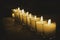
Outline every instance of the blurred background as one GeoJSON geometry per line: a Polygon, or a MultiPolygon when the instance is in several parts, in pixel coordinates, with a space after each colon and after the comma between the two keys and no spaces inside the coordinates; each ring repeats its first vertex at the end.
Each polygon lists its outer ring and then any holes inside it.
{"type": "MultiPolygon", "coordinates": [[[[60,15],[59,14],[60,12],[58,11],[59,9],[59,7],[57,7],[57,4],[59,4],[59,2],[55,0],[0,0],[0,25],[2,22],[2,18],[6,17],[10,17],[12,13],[12,10],[10,10],[16,8],[20,7],[21,9],[25,9],[24,10],[29,12],[33,14],[34,15],[40,16],[44,16],[45,19],[50,18],[54,21],[59,24],[59,22],[58,22],[60,19],[60,15]]],[[[58,26],[57,25],[57,27],[58,27],[58,26]]],[[[58,29],[59,31],[59,28],[58,29]]]]}

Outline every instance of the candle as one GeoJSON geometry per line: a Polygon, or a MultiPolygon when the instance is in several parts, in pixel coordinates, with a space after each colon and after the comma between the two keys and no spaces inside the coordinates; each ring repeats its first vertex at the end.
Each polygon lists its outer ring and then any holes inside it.
{"type": "Polygon", "coordinates": [[[39,33],[43,34],[44,30],[43,28],[45,27],[43,26],[46,22],[47,24],[47,21],[43,21],[43,17],[42,15],[40,21],[38,21],[36,22],[37,32],[41,32],[39,33]]]}
{"type": "Polygon", "coordinates": [[[39,21],[40,19],[41,18],[37,18],[36,16],[32,18],[31,21],[31,29],[32,27],[35,31],[36,29],[36,21],[39,21]]]}
{"type": "Polygon", "coordinates": [[[25,15],[24,9],[22,9],[20,15],[21,22],[23,22],[23,15],[25,15]]]}
{"type": "Polygon", "coordinates": [[[33,18],[32,14],[29,14],[28,18],[27,16],[27,22],[28,26],[31,26],[31,19],[33,18]]]}
{"type": "Polygon", "coordinates": [[[23,15],[23,20],[26,25],[27,23],[27,18],[29,14],[28,13],[27,11],[26,14],[23,15]]]}
{"type": "Polygon", "coordinates": [[[18,11],[15,9],[13,9],[14,14],[16,12],[18,11]]]}
{"type": "Polygon", "coordinates": [[[51,19],[49,19],[47,24],[44,24],[44,31],[46,35],[47,33],[47,35],[54,32],[56,29],[56,23],[51,23],[51,19]]]}
{"type": "Polygon", "coordinates": [[[18,7],[17,11],[18,10],[17,14],[19,15],[17,15],[19,20],[20,20],[20,16],[21,12],[20,8],[18,7]]]}
{"type": "Polygon", "coordinates": [[[17,9],[17,14],[16,12],[18,19],[20,19],[20,13],[21,11],[19,7],[17,9]]]}

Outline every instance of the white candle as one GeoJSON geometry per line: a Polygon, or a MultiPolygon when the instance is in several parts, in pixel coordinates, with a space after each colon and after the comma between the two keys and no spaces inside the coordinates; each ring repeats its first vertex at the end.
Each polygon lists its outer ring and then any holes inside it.
{"type": "Polygon", "coordinates": [[[51,19],[49,19],[47,24],[44,24],[44,30],[45,34],[49,34],[54,32],[56,29],[56,23],[51,23],[51,19]]]}

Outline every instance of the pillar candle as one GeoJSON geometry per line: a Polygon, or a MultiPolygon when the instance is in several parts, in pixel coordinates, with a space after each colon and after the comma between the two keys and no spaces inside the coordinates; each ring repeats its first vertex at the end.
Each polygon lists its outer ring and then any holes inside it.
{"type": "Polygon", "coordinates": [[[44,24],[44,30],[45,34],[49,34],[54,32],[56,29],[56,23],[51,23],[51,19],[49,19],[47,24],[44,24]]]}
{"type": "Polygon", "coordinates": [[[21,11],[19,7],[17,9],[17,15],[18,19],[20,19],[20,15],[21,11]]]}
{"type": "Polygon", "coordinates": [[[29,14],[28,13],[27,11],[26,14],[23,15],[23,20],[26,25],[27,23],[27,18],[29,14]]]}
{"type": "Polygon", "coordinates": [[[27,16],[27,22],[28,26],[31,26],[31,19],[33,18],[32,14],[29,14],[28,18],[27,16]]]}
{"type": "Polygon", "coordinates": [[[15,16],[19,18],[20,8],[16,8],[18,9],[13,9],[13,11],[15,14],[15,16]]]}
{"type": "Polygon", "coordinates": [[[47,24],[47,21],[43,21],[43,16],[41,16],[40,21],[37,21],[36,24],[37,28],[37,32],[39,32],[43,33],[44,29],[43,30],[44,26],[43,26],[46,22],[47,24]]]}
{"type": "Polygon", "coordinates": [[[20,15],[20,19],[22,23],[23,20],[23,15],[25,15],[24,9],[22,9],[20,15]]]}
{"type": "Polygon", "coordinates": [[[36,29],[36,21],[39,21],[40,19],[41,18],[37,18],[35,15],[35,17],[31,19],[31,26],[35,31],[36,29]]]}

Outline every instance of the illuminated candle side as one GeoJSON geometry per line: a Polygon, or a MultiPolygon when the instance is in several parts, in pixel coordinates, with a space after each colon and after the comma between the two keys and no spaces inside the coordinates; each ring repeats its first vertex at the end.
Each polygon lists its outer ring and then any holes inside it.
{"type": "Polygon", "coordinates": [[[36,29],[36,21],[37,21],[41,20],[35,16],[31,19],[31,26],[35,31],[36,29]]]}
{"type": "Polygon", "coordinates": [[[29,16],[29,12],[27,12],[26,15],[26,25],[27,23],[27,17],[29,16]]]}
{"type": "Polygon", "coordinates": [[[56,23],[51,23],[51,19],[49,19],[47,24],[44,24],[44,28],[45,26],[44,31],[46,35],[47,35],[54,32],[56,29],[56,23]]]}
{"type": "Polygon", "coordinates": [[[27,22],[29,26],[31,26],[31,22],[32,16],[30,13],[27,18],[27,22]]]}
{"type": "Polygon", "coordinates": [[[23,16],[25,13],[23,8],[21,12],[22,12],[21,22],[22,21],[23,23],[23,16]]]}
{"type": "Polygon", "coordinates": [[[14,9],[12,10],[15,16],[16,17],[17,17],[16,13],[17,11],[18,10],[14,9]]]}
{"type": "Polygon", "coordinates": [[[28,24],[27,23],[28,12],[25,12],[27,13],[23,15],[24,19],[23,17],[24,24],[28,24]]]}
{"type": "Polygon", "coordinates": [[[42,35],[44,31],[44,26],[43,25],[47,23],[47,21],[43,21],[43,16],[41,16],[40,21],[37,21],[36,24],[37,28],[37,32],[40,32],[42,35]]]}

